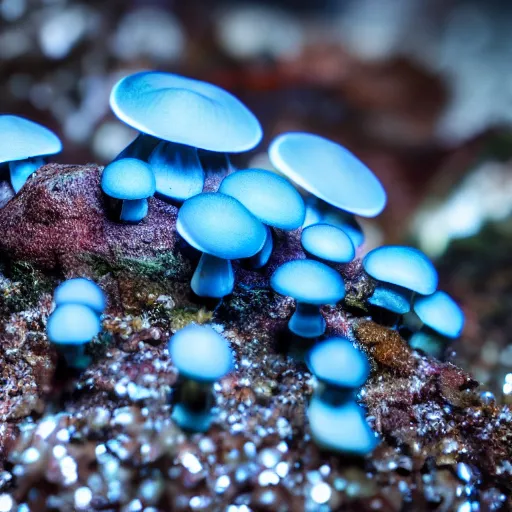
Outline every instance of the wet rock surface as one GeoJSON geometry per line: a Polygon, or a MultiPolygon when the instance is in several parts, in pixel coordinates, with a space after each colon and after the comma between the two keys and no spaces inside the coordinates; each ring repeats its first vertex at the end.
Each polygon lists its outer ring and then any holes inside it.
{"type": "Polygon", "coordinates": [[[319,451],[310,438],[305,406],[317,383],[297,356],[299,344],[286,333],[286,324],[295,307],[292,300],[274,294],[268,286],[268,275],[280,261],[301,256],[297,233],[277,233],[278,249],[268,269],[259,274],[237,267],[236,291],[214,310],[193,300],[187,283],[198,255],[184,247],[174,233],[175,207],[151,199],[149,217],[138,226],[113,225],[104,219],[98,168],[48,165],[28,181],[21,194],[9,202],[0,214],[0,250],[4,265],[0,280],[0,355],[2,366],[0,397],[0,504],[8,511],[27,503],[25,510],[164,510],[295,511],[301,510],[464,511],[477,503],[482,511],[512,509],[512,413],[508,407],[480,394],[477,381],[459,367],[416,354],[397,333],[374,323],[362,309],[372,286],[356,261],[341,270],[347,282],[348,298],[336,307],[323,307],[328,335],[346,335],[369,356],[373,371],[358,398],[367,409],[367,421],[382,440],[375,452],[361,461],[319,451]],[[171,420],[173,390],[179,375],[168,356],[167,341],[171,333],[193,321],[210,324],[227,338],[235,354],[236,370],[215,386],[216,418],[210,432],[186,436],[171,420]],[[109,295],[110,306],[103,320],[104,331],[88,348],[95,362],[81,375],[74,375],[62,365],[45,335],[45,323],[52,309],[51,292],[61,278],[84,274],[96,279],[109,295]],[[150,244],[142,238],[153,235],[150,244]]]}

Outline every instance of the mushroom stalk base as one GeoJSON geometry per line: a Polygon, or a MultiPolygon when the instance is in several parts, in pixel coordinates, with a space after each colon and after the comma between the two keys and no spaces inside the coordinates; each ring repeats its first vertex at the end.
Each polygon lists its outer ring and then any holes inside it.
{"type": "Polygon", "coordinates": [[[30,176],[38,169],[45,164],[45,160],[41,158],[35,158],[29,159],[11,162],[9,163],[10,179],[13,190],[18,193],[30,176]]]}
{"type": "Polygon", "coordinates": [[[337,227],[343,231],[348,235],[356,249],[364,243],[364,234],[360,225],[352,214],[336,208],[325,202],[313,196],[309,196],[305,201],[306,209],[306,214],[302,229],[315,224],[326,224],[337,227]]]}
{"type": "Polygon", "coordinates": [[[147,199],[143,199],[133,200],[124,200],[122,204],[120,216],[120,220],[123,222],[134,224],[139,222],[145,218],[148,212],[148,204],[147,199]]]}
{"type": "Polygon", "coordinates": [[[78,370],[84,370],[90,365],[91,361],[91,357],[85,354],[85,344],[59,344],[58,347],[58,351],[61,356],[66,360],[67,365],[71,368],[78,370]]]}
{"type": "Polygon", "coordinates": [[[234,275],[232,266],[230,260],[227,260],[203,253],[191,281],[191,287],[195,294],[201,297],[221,298],[232,293],[234,285],[234,275]]]}
{"type": "Polygon", "coordinates": [[[445,351],[450,342],[450,339],[439,335],[432,330],[425,327],[423,329],[413,334],[408,344],[414,349],[441,360],[444,360],[445,351]]]}
{"type": "Polygon", "coordinates": [[[266,232],[266,237],[265,242],[261,250],[257,254],[250,258],[248,258],[248,264],[249,268],[255,269],[259,269],[266,265],[268,262],[272,253],[273,247],[273,237],[271,229],[268,226],[264,225],[266,232]]]}
{"type": "Polygon", "coordinates": [[[291,332],[304,338],[315,338],[322,335],[325,332],[326,324],[324,319],[320,312],[320,306],[299,302],[297,302],[296,309],[289,322],[288,326],[291,332]]]}

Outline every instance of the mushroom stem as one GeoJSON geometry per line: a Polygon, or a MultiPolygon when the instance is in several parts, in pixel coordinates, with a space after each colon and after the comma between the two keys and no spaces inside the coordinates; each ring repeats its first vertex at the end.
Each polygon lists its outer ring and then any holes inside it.
{"type": "Polygon", "coordinates": [[[58,344],[58,350],[59,354],[66,360],[67,365],[71,368],[79,370],[84,370],[91,364],[91,357],[85,354],[85,344],[58,344]]]}
{"type": "Polygon", "coordinates": [[[259,269],[266,265],[268,262],[272,253],[273,247],[273,237],[271,229],[268,226],[264,225],[266,232],[266,238],[263,246],[261,250],[255,255],[248,259],[247,263],[248,263],[249,268],[255,269],[259,269]]]}
{"type": "Polygon", "coordinates": [[[202,166],[206,174],[218,174],[222,176],[226,175],[230,171],[231,167],[231,162],[228,153],[221,153],[202,149],[198,149],[198,156],[202,166]]]}
{"type": "Polygon", "coordinates": [[[444,353],[450,341],[449,339],[440,335],[427,327],[423,327],[421,330],[413,334],[408,344],[414,349],[441,360],[444,360],[444,353]]]}
{"type": "Polygon", "coordinates": [[[122,204],[120,216],[120,221],[127,223],[135,224],[139,222],[144,219],[147,214],[148,210],[148,202],[146,198],[141,199],[133,200],[124,200],[122,204]]]}
{"type": "Polygon", "coordinates": [[[305,201],[306,209],[306,215],[303,225],[303,229],[311,225],[318,224],[328,224],[339,228],[347,234],[353,243],[356,249],[362,245],[364,241],[364,235],[361,227],[353,215],[337,208],[313,196],[308,196],[305,201]]]}
{"type": "Polygon", "coordinates": [[[151,154],[148,161],[154,172],[156,180],[156,196],[166,201],[181,203],[187,199],[202,192],[204,184],[204,173],[196,148],[176,143],[162,141],[155,148],[151,154]]]}
{"type": "Polygon", "coordinates": [[[316,392],[316,396],[321,400],[327,404],[334,406],[338,406],[343,404],[351,400],[354,400],[354,389],[342,389],[342,388],[324,383],[320,383],[316,392]]]}
{"type": "Polygon", "coordinates": [[[9,163],[10,179],[13,190],[18,193],[30,176],[32,174],[43,165],[45,164],[45,159],[38,157],[17,161],[13,161],[9,163]]]}
{"type": "Polygon", "coordinates": [[[192,278],[191,283],[191,287],[195,294],[201,297],[221,298],[229,294],[233,291],[234,283],[234,275],[231,261],[203,253],[192,278]]]}
{"type": "Polygon", "coordinates": [[[198,382],[189,378],[180,380],[174,401],[175,403],[172,415],[172,419],[184,430],[195,432],[203,432],[209,429],[212,418],[211,409],[213,405],[213,384],[210,382],[198,382]]]}
{"type": "Polygon", "coordinates": [[[124,148],[113,161],[116,161],[125,158],[135,158],[147,162],[148,159],[151,153],[159,142],[159,139],[144,133],[140,133],[125,149],[124,148]]]}
{"type": "Polygon", "coordinates": [[[320,312],[320,306],[297,301],[296,310],[289,322],[288,326],[291,332],[299,336],[306,338],[314,338],[320,336],[325,332],[326,324],[324,319],[320,312]]]}

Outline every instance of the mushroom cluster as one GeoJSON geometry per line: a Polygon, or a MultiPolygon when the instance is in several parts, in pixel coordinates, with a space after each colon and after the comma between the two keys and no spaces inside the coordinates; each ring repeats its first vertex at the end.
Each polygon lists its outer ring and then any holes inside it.
{"type": "Polygon", "coordinates": [[[49,340],[56,345],[59,354],[63,356],[70,368],[81,370],[89,365],[90,359],[85,352],[85,347],[101,330],[101,323],[100,318],[106,307],[105,295],[99,286],[91,280],[83,278],[72,278],[60,284],[54,292],[55,309],[49,317],[47,323],[47,335],[49,340]]]}

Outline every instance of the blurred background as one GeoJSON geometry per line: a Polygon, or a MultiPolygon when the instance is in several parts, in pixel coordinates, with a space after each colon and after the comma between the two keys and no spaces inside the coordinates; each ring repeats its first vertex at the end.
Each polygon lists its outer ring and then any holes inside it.
{"type": "Polygon", "coordinates": [[[468,320],[463,338],[454,344],[453,360],[468,370],[500,399],[512,403],[512,159],[512,7],[499,0],[272,0],[260,2],[199,0],[0,0],[0,112],[19,114],[51,127],[63,139],[65,150],[58,160],[64,163],[109,162],[135,135],[109,112],[108,99],[111,86],[124,75],[144,68],[171,71],[216,83],[237,95],[254,111],[264,125],[265,139],[254,152],[235,157],[235,165],[269,167],[265,149],[276,134],[286,130],[305,130],[324,135],[347,146],[372,168],[388,190],[389,205],[379,218],[363,221],[370,247],[382,243],[412,243],[433,257],[440,270],[441,286],[461,302],[468,320]]]}

